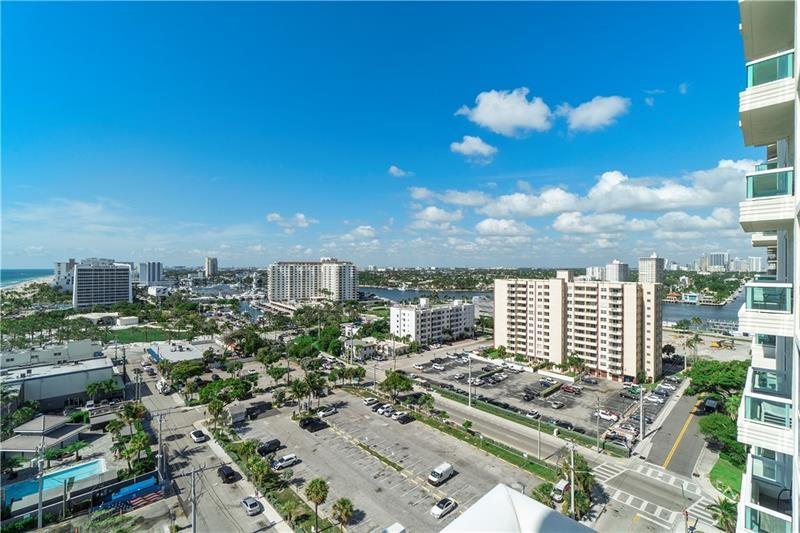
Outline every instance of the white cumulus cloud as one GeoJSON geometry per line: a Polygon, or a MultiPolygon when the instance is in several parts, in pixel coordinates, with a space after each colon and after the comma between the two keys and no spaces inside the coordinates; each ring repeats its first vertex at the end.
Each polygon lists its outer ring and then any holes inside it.
{"type": "Polygon", "coordinates": [[[529,226],[521,222],[509,219],[502,219],[488,218],[479,222],[475,228],[478,234],[489,236],[509,236],[530,235],[534,230],[529,226]]]}
{"type": "Polygon", "coordinates": [[[395,165],[391,165],[388,169],[388,173],[392,176],[397,177],[402,177],[409,176],[413,175],[413,173],[405,170],[395,165]]]}
{"type": "Polygon", "coordinates": [[[464,106],[457,110],[456,115],[464,115],[471,121],[496,133],[508,136],[514,136],[530,130],[539,131],[548,131],[552,125],[552,112],[542,98],[538,97],[526,98],[530,90],[526,87],[521,87],[511,91],[503,90],[492,90],[479,93],[475,100],[475,107],[471,108],[464,106]]]}
{"type": "Polygon", "coordinates": [[[628,112],[631,102],[629,98],[618,96],[596,96],[591,100],[574,107],[566,103],[558,106],[556,113],[560,116],[566,116],[569,130],[574,132],[579,131],[596,131],[614,124],[618,118],[628,112]]]}
{"type": "Polygon", "coordinates": [[[472,162],[486,163],[491,162],[494,155],[498,152],[497,148],[483,141],[480,137],[465,135],[461,142],[451,142],[450,147],[452,152],[461,154],[467,157],[472,162]]]}
{"type": "Polygon", "coordinates": [[[302,213],[296,213],[287,219],[278,213],[273,212],[266,215],[266,220],[271,223],[275,223],[283,229],[285,233],[290,234],[294,233],[295,229],[300,228],[307,228],[313,224],[317,224],[318,220],[309,217],[302,213]]]}

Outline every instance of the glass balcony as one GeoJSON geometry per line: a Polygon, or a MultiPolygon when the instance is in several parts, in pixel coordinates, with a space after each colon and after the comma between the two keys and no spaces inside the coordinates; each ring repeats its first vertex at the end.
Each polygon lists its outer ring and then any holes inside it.
{"type": "Polygon", "coordinates": [[[754,167],[755,172],[759,172],[778,168],[777,163],[775,160],[774,162],[770,162],[758,164],[754,167]]]}
{"type": "Polygon", "coordinates": [[[746,179],[747,186],[746,197],[749,199],[789,195],[793,195],[793,170],[782,169],[777,171],[768,171],[756,174],[748,175],[746,179]]]}
{"type": "Polygon", "coordinates": [[[745,406],[745,417],[746,419],[781,428],[791,428],[791,404],[749,396],[745,396],[744,400],[745,406]]]}
{"type": "Polygon", "coordinates": [[[760,282],[746,285],[746,309],[749,311],[759,311],[788,313],[792,313],[792,288],[790,284],[760,282]]]}
{"type": "Polygon", "coordinates": [[[752,392],[761,394],[772,395],[786,398],[790,398],[790,388],[786,374],[764,369],[752,368],[752,392]]]}
{"type": "Polygon", "coordinates": [[[771,347],[776,347],[776,335],[756,334],[755,337],[756,344],[771,347]]]}
{"type": "Polygon", "coordinates": [[[788,51],[778,55],[748,63],[746,67],[747,71],[747,88],[755,87],[767,83],[783,79],[793,77],[793,51],[788,51]]]}
{"type": "Polygon", "coordinates": [[[759,533],[791,533],[791,522],[775,515],[766,513],[750,507],[746,505],[745,510],[745,521],[744,528],[748,531],[759,533]]]}

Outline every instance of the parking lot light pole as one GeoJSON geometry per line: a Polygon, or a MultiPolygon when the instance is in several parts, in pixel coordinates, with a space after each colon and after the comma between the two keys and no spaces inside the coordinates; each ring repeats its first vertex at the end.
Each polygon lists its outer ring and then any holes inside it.
{"type": "Polygon", "coordinates": [[[569,446],[570,450],[570,511],[572,519],[574,520],[576,519],[575,508],[575,500],[574,479],[574,475],[575,471],[574,466],[574,443],[569,446]]]}

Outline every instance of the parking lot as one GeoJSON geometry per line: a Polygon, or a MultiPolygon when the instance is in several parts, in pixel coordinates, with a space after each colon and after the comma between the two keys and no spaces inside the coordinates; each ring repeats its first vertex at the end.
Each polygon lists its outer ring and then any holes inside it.
{"type": "Polygon", "coordinates": [[[310,479],[322,477],[330,484],[330,495],[321,512],[329,516],[332,503],[340,497],[349,497],[357,511],[347,530],[363,532],[379,530],[398,521],[410,531],[430,531],[440,529],[497,484],[501,482],[528,492],[540,482],[537,478],[505,462],[416,421],[405,425],[377,414],[363,404],[361,398],[340,391],[326,398],[324,404],[337,406],[339,412],[325,419],[330,427],[314,433],[305,432],[284,412],[272,411],[273,415],[253,421],[239,434],[244,438],[262,439],[273,436],[279,438],[286,447],[278,451],[277,456],[295,452],[302,462],[292,468],[292,481],[301,490],[310,479]],[[455,475],[437,488],[429,484],[426,478],[432,469],[445,461],[454,465],[455,475]],[[439,521],[430,515],[430,508],[442,497],[452,497],[459,505],[454,511],[439,521]],[[399,466],[400,472],[372,454],[364,446],[399,466]]]}
{"type": "MultiPolygon", "coordinates": [[[[523,414],[534,411],[540,415],[542,420],[558,424],[566,428],[593,435],[599,431],[601,436],[610,428],[629,437],[634,437],[638,432],[638,421],[625,418],[638,414],[639,393],[627,391],[628,385],[598,378],[596,383],[579,382],[575,386],[580,390],[580,394],[567,392],[570,387],[564,387],[544,399],[541,393],[556,381],[545,382],[548,378],[538,373],[517,372],[472,358],[472,377],[493,376],[482,380],[481,385],[472,387],[472,397],[523,414]],[[599,409],[611,412],[607,419],[594,417],[594,412],[599,409]],[[632,429],[621,429],[618,424],[632,423],[632,429]]],[[[426,361],[417,360],[407,363],[405,371],[413,375],[420,384],[427,382],[466,395],[468,390],[469,364],[464,356],[458,359],[441,354],[426,361]]],[[[646,419],[654,421],[664,404],[645,400],[644,405],[646,419]]]]}

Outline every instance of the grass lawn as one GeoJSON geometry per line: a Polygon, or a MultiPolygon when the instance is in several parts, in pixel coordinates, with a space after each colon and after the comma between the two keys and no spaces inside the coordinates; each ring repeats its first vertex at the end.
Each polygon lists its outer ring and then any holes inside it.
{"type": "Polygon", "coordinates": [[[368,313],[371,314],[378,316],[382,318],[389,318],[390,313],[389,309],[385,307],[380,307],[382,308],[374,308],[369,310],[368,313]]]}
{"type": "MultiPolygon", "coordinates": [[[[115,340],[120,343],[163,341],[167,338],[163,329],[157,328],[143,328],[135,327],[132,328],[108,331],[108,333],[103,332],[103,338],[109,340],[115,340]]],[[[172,339],[185,339],[186,335],[185,332],[172,331],[172,339]]]]}
{"type": "Polygon", "coordinates": [[[711,481],[715,486],[720,488],[725,487],[735,491],[738,495],[741,491],[741,481],[744,470],[731,463],[721,455],[710,472],[709,476],[711,481]]]}

